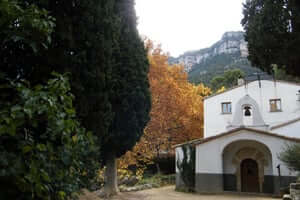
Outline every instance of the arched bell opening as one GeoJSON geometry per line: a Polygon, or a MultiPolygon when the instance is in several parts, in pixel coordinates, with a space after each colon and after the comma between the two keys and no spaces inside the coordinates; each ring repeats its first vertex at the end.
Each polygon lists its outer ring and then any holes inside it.
{"type": "Polygon", "coordinates": [[[245,106],[244,109],[244,116],[247,117],[251,117],[252,116],[251,111],[251,107],[249,106],[245,106]]]}
{"type": "Polygon", "coordinates": [[[235,107],[235,111],[233,115],[232,122],[227,127],[228,130],[230,130],[241,127],[247,127],[265,130],[269,127],[268,126],[264,121],[262,115],[260,111],[260,108],[257,102],[252,98],[248,95],[246,95],[240,99],[236,104],[235,107]]]}
{"type": "Polygon", "coordinates": [[[251,126],[255,125],[253,123],[253,111],[252,107],[254,106],[248,104],[247,105],[243,105],[242,107],[243,117],[243,125],[247,126],[251,126]]]}

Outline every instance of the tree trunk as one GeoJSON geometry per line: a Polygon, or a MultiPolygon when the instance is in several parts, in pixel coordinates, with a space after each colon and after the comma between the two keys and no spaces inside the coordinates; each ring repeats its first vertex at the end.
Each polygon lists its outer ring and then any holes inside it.
{"type": "Polygon", "coordinates": [[[108,156],[107,160],[106,161],[105,179],[104,191],[106,196],[109,196],[116,195],[119,191],[117,183],[117,162],[115,154],[112,151],[108,156]]]}
{"type": "Polygon", "coordinates": [[[161,170],[159,165],[160,151],[159,145],[157,145],[156,148],[157,156],[156,161],[156,163],[155,166],[156,164],[157,174],[161,174],[161,170]]]}
{"type": "Polygon", "coordinates": [[[157,174],[161,174],[161,170],[159,164],[160,163],[156,163],[157,174]]]}

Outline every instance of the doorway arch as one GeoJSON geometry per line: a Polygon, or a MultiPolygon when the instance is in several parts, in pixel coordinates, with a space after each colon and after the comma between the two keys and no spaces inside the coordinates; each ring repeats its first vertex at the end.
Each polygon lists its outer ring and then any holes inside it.
{"type": "Polygon", "coordinates": [[[259,188],[258,192],[261,192],[269,190],[273,190],[273,188],[264,188],[265,176],[273,175],[272,154],[269,148],[263,143],[259,141],[253,140],[235,140],[228,144],[224,147],[222,156],[223,158],[223,171],[224,177],[223,181],[224,185],[224,191],[236,191],[241,192],[243,191],[242,184],[242,169],[241,169],[243,161],[247,159],[252,159],[257,163],[258,173],[258,188],[259,188]]]}

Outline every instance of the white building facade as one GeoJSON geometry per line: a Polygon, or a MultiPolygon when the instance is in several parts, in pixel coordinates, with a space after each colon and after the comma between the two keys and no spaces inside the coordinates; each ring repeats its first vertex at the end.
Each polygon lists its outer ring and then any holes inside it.
{"type": "MultiPolygon", "coordinates": [[[[279,193],[280,188],[286,186],[291,182],[296,180],[297,172],[292,171],[279,160],[278,155],[289,145],[300,143],[300,103],[299,95],[300,85],[279,81],[262,80],[253,82],[233,88],[222,93],[211,96],[204,100],[204,138],[189,142],[196,148],[196,164],[195,191],[203,193],[230,191],[247,192],[272,193],[279,193]]],[[[182,150],[182,145],[176,146],[176,160],[182,160],[183,155],[182,150]]],[[[177,168],[177,188],[181,185],[179,170],[177,168]]]]}

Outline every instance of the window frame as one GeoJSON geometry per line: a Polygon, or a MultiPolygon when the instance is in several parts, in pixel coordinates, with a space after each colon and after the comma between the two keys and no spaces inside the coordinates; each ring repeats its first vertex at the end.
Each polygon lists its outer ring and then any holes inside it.
{"type": "Polygon", "coordinates": [[[232,103],[230,102],[222,102],[221,105],[221,114],[232,114],[232,103]],[[226,108],[228,111],[228,105],[230,105],[230,112],[224,112],[224,111],[223,107],[224,109],[223,105],[227,105],[226,108]]]}
{"type": "Polygon", "coordinates": [[[275,98],[277,99],[270,99],[269,101],[269,105],[270,107],[269,106],[270,112],[282,112],[282,102],[280,98],[275,98]],[[275,104],[275,109],[272,109],[272,105],[271,102],[274,102],[275,104]],[[278,101],[280,104],[280,108],[277,107],[278,103],[277,105],[278,101]]]}

